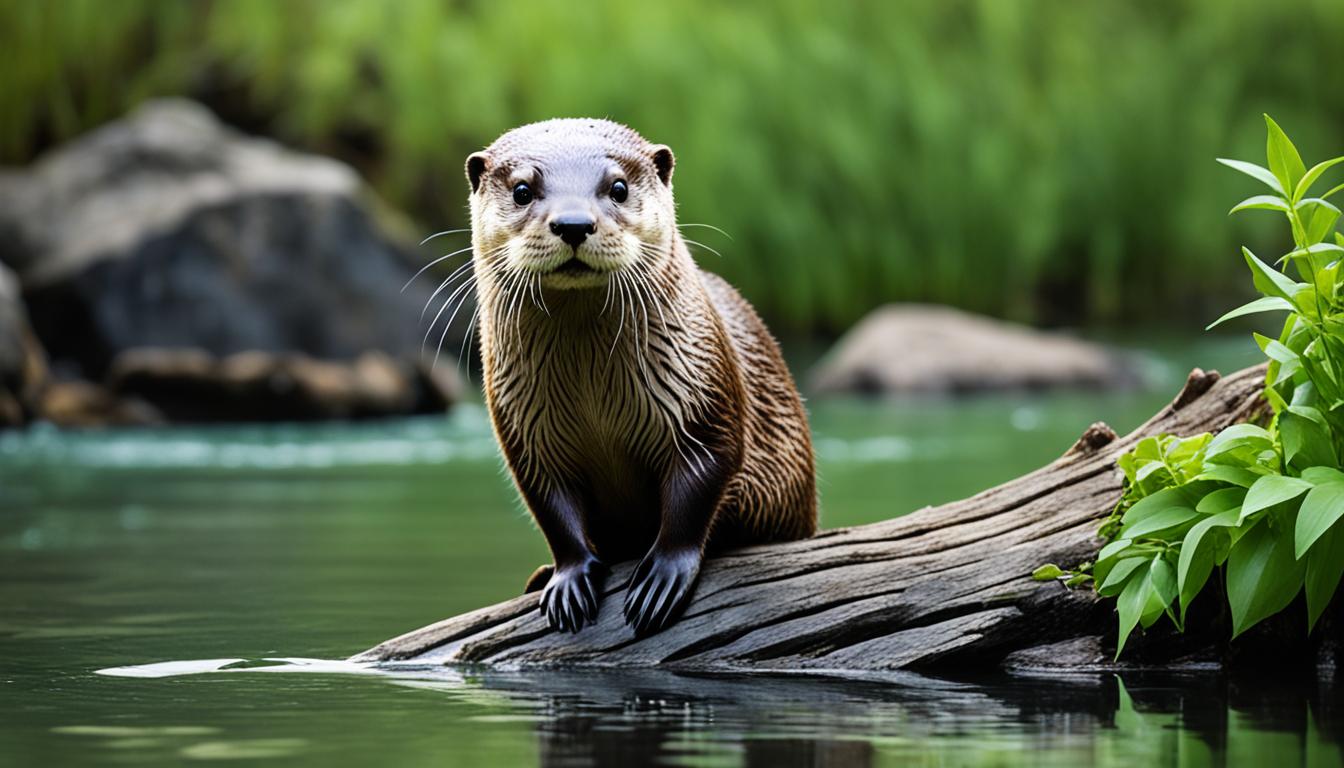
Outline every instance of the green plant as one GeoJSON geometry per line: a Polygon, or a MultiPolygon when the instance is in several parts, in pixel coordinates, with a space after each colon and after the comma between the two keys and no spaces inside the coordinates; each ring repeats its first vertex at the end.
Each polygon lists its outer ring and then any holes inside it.
{"type": "Polygon", "coordinates": [[[1117,658],[1135,627],[1149,627],[1164,615],[1183,631],[1187,609],[1215,572],[1222,572],[1235,636],[1284,608],[1305,588],[1310,631],[1335,593],[1344,564],[1344,479],[1339,460],[1344,454],[1344,276],[1341,271],[1344,237],[1334,230],[1341,211],[1327,199],[1344,189],[1344,183],[1315,198],[1307,196],[1325,172],[1344,160],[1342,156],[1306,168],[1291,141],[1268,115],[1267,167],[1234,160],[1218,161],[1260,181],[1273,193],[1248,197],[1231,210],[1276,210],[1288,219],[1294,247],[1275,264],[1296,273],[1296,279],[1241,249],[1261,297],[1226,314],[1212,325],[1252,313],[1284,311],[1289,315],[1277,340],[1254,334],[1269,362],[1264,394],[1273,411],[1267,424],[1236,424],[1215,435],[1184,437],[1164,435],[1143,440],[1118,462],[1125,479],[1125,495],[1100,532],[1108,541],[1099,554],[1092,572],[1099,595],[1116,598],[1119,627],[1117,658]]]}

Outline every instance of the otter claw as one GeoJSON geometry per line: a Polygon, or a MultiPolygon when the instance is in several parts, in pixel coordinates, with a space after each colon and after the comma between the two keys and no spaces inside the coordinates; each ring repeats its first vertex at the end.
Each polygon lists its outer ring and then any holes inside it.
{"type": "Polygon", "coordinates": [[[577,632],[584,626],[597,620],[599,587],[606,574],[605,566],[596,561],[590,561],[580,565],[556,568],[542,592],[538,610],[546,616],[549,625],[554,629],[563,632],[577,632]]]}
{"type": "Polygon", "coordinates": [[[655,633],[669,626],[689,603],[700,565],[700,557],[698,551],[674,554],[652,553],[641,562],[632,576],[624,605],[625,618],[637,635],[642,636],[655,633]]]}

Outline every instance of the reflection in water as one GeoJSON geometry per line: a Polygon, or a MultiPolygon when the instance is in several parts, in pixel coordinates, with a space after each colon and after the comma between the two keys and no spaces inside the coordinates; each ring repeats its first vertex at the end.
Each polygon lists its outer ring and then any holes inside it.
{"type": "MultiPolygon", "coordinates": [[[[400,665],[375,666],[302,659],[245,662],[223,659],[114,668],[100,674],[122,677],[173,677],[204,672],[357,674],[449,696],[477,710],[469,718],[479,730],[506,723],[529,722],[536,733],[539,765],[869,766],[912,761],[980,765],[1172,764],[1177,765],[1267,765],[1340,766],[1344,713],[1332,678],[1252,678],[1215,675],[1092,675],[1063,678],[981,678],[972,683],[904,673],[849,678],[781,675],[713,675],[652,671],[581,670],[505,671],[400,665]]],[[[241,744],[237,750],[281,749],[283,745],[241,744]]]]}

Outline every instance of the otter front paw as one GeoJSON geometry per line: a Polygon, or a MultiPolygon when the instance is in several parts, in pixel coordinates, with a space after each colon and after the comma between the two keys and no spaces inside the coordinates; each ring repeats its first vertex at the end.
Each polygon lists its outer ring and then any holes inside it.
{"type": "Polygon", "coordinates": [[[624,612],[628,624],[641,636],[655,633],[669,626],[679,615],[690,599],[700,567],[701,553],[694,550],[663,552],[655,550],[649,553],[634,571],[625,599],[624,612]]]}
{"type": "Polygon", "coordinates": [[[540,609],[553,629],[563,632],[577,632],[586,624],[596,622],[601,588],[607,571],[602,563],[594,559],[577,565],[557,566],[543,590],[540,602],[540,609]]]}

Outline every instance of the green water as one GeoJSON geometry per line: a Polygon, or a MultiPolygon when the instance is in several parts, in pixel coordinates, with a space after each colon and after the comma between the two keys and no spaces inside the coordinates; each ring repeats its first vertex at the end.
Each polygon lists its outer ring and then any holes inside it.
{"type": "MultiPolygon", "coordinates": [[[[1341,715],[1332,685],[1300,681],[1154,680],[1079,679],[1069,682],[901,677],[879,681],[546,673],[532,675],[428,670],[398,675],[228,673],[132,678],[96,674],[101,669],[179,660],[293,658],[340,659],[406,629],[513,596],[546,552],[504,477],[482,409],[465,405],[448,417],[372,424],[71,433],[39,428],[0,436],[0,764],[31,765],[177,763],[202,759],[321,765],[557,765],[661,763],[675,765],[1061,765],[1235,762],[1271,755],[1285,765],[1337,765],[1341,715]]],[[[1127,431],[1165,402],[1192,363],[1231,369],[1256,360],[1249,342],[1171,344],[1148,362],[1157,386],[1142,393],[981,399],[967,402],[813,402],[825,526],[856,525],[964,496],[1033,468],[1058,455],[1095,419],[1127,431]]]]}

